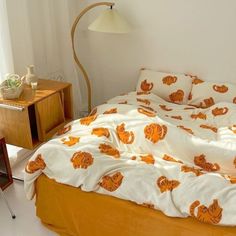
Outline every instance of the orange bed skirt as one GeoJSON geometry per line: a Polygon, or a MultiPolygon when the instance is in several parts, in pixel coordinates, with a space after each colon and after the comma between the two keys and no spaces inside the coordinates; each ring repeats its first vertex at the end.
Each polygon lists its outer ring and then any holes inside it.
{"type": "Polygon", "coordinates": [[[236,236],[236,227],[223,227],[210,225],[201,223],[192,218],[183,219],[177,218],[171,218],[158,211],[139,206],[131,202],[91,192],[90,193],[84,192],[77,188],[57,183],[41,174],[36,183],[36,207],[37,215],[41,220],[43,224],[61,236],[155,236],[159,235],[163,236],[167,235],[182,236],[236,236]]]}

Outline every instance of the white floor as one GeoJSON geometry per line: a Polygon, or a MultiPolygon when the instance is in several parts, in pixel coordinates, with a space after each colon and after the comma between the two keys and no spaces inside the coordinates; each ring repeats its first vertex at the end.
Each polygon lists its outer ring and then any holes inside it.
{"type": "Polygon", "coordinates": [[[16,219],[12,219],[5,204],[3,200],[0,195],[0,235],[3,236],[54,236],[57,235],[48,230],[41,224],[39,219],[35,215],[35,211],[34,202],[26,199],[23,187],[23,182],[15,181],[14,180],[14,184],[7,188],[4,192],[8,200],[16,215],[16,219]]]}

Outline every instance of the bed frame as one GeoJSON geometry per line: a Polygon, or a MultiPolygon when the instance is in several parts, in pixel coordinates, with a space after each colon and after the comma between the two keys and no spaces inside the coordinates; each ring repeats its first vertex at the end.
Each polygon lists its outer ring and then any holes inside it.
{"type": "Polygon", "coordinates": [[[226,227],[203,224],[192,218],[180,219],[182,218],[169,218],[159,211],[140,206],[129,201],[125,201],[120,199],[91,192],[84,192],[77,188],[57,183],[44,175],[41,175],[36,182],[36,207],[37,215],[45,226],[62,236],[135,236],[155,236],[159,235],[163,236],[167,235],[184,236],[236,236],[236,227],[226,227]]]}

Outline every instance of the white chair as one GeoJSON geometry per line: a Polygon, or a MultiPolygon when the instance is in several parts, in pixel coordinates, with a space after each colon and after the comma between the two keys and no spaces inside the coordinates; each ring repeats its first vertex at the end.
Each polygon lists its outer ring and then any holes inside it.
{"type": "Polygon", "coordinates": [[[0,193],[9,211],[12,217],[12,219],[15,219],[16,217],[11,208],[6,198],[4,193],[1,188],[0,186],[0,193]]]}

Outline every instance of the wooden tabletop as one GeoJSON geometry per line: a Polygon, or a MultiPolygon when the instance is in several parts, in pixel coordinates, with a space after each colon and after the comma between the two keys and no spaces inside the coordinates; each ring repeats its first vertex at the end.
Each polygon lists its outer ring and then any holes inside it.
{"type": "Polygon", "coordinates": [[[57,92],[71,85],[70,83],[64,82],[52,81],[54,80],[39,79],[37,89],[35,90],[32,89],[31,86],[24,84],[24,89],[20,97],[20,98],[12,100],[5,100],[1,98],[0,99],[0,104],[19,105],[17,106],[27,107],[57,92]]]}

